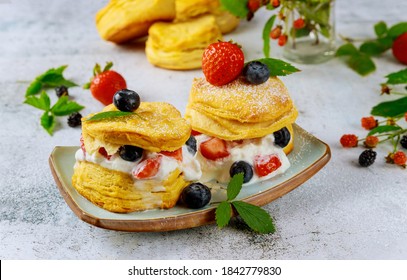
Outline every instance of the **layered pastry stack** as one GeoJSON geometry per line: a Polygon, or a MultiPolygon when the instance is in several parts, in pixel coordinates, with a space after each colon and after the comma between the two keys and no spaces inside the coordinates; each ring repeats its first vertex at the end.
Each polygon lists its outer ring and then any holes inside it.
{"type": "Polygon", "coordinates": [[[207,45],[222,39],[222,34],[228,33],[235,29],[239,23],[239,19],[220,8],[219,0],[111,0],[108,5],[98,12],[96,16],[96,26],[101,37],[106,40],[117,43],[123,43],[149,35],[146,45],[146,54],[150,63],[163,68],[180,70],[200,68],[202,53],[207,45]]]}

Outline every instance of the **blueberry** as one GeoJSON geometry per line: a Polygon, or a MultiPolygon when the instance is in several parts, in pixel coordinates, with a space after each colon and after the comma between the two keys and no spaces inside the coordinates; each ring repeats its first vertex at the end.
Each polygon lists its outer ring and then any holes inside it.
{"type": "Polygon", "coordinates": [[[275,138],[274,143],[282,148],[283,148],[289,144],[291,137],[289,130],[285,127],[273,133],[274,137],[275,138]]]}
{"type": "Polygon", "coordinates": [[[244,161],[236,161],[238,162],[234,162],[231,167],[229,172],[231,177],[233,177],[235,174],[242,173],[244,174],[244,178],[243,183],[247,183],[248,182],[252,179],[253,175],[253,170],[252,166],[248,163],[244,161]]]}
{"type": "Polygon", "coordinates": [[[196,209],[202,208],[203,207],[209,203],[211,199],[211,193],[209,188],[201,183],[192,183],[185,188],[184,188],[181,194],[181,199],[184,204],[189,208],[196,209]]]}
{"type": "Polygon", "coordinates": [[[260,84],[265,82],[269,79],[270,75],[270,72],[267,66],[267,65],[264,64],[258,61],[254,61],[247,63],[243,70],[243,75],[246,79],[246,80],[252,84],[260,84]]]}
{"type": "Polygon", "coordinates": [[[143,153],[143,149],[139,147],[129,145],[125,145],[120,147],[119,152],[120,157],[124,160],[134,162],[138,160],[142,157],[143,153]]]}
{"type": "Polygon", "coordinates": [[[113,102],[117,109],[121,111],[128,112],[132,112],[136,110],[140,105],[140,98],[138,94],[134,91],[127,89],[123,89],[116,92],[113,97],[113,102]]]}
{"type": "Polygon", "coordinates": [[[66,86],[62,85],[58,87],[55,87],[55,91],[58,98],[62,97],[63,96],[69,96],[68,89],[66,86]]]}
{"type": "Polygon", "coordinates": [[[187,139],[186,145],[189,152],[193,155],[195,155],[197,151],[197,142],[194,136],[192,134],[188,140],[187,139]]]}

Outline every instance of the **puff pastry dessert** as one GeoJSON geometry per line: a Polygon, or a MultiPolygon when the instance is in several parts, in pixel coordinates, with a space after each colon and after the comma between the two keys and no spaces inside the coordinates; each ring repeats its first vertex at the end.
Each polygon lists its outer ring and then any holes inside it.
{"type": "Polygon", "coordinates": [[[150,63],[159,67],[178,70],[189,69],[195,69],[201,67],[202,54],[207,46],[212,43],[222,39],[222,34],[217,24],[214,16],[210,15],[205,15],[185,22],[169,23],[159,22],[152,25],[149,30],[149,36],[146,45],[146,55],[150,63]]]}
{"type": "Polygon", "coordinates": [[[287,170],[290,164],[286,155],[293,149],[293,132],[292,125],[298,114],[285,86],[278,77],[270,77],[266,82],[256,85],[249,83],[241,76],[224,86],[215,86],[207,82],[205,78],[195,78],[193,82],[186,111],[185,118],[190,122],[198,144],[198,157],[203,173],[201,181],[206,182],[213,180],[220,182],[228,182],[234,173],[241,171],[245,173],[245,184],[249,184],[270,178],[287,170]]]}
{"type": "MultiPolygon", "coordinates": [[[[72,183],[74,187],[80,194],[93,203],[109,211],[123,213],[158,208],[171,208],[176,204],[183,189],[188,185],[189,181],[196,180],[201,176],[199,165],[185,144],[189,138],[191,129],[189,124],[182,117],[178,110],[170,104],[162,102],[141,102],[136,114],[94,121],[88,120],[94,113],[82,119],[82,147],[76,153],[76,161],[72,183]]],[[[117,111],[116,106],[112,104],[104,108],[103,112],[117,111]]]]}

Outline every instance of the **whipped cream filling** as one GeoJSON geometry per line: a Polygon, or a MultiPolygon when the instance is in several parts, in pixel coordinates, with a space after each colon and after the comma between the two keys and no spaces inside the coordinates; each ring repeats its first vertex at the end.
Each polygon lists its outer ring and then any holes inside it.
{"type": "Polygon", "coordinates": [[[229,156],[216,160],[210,160],[205,158],[200,152],[199,148],[200,144],[212,138],[212,137],[202,134],[196,136],[198,151],[196,157],[200,164],[201,165],[202,175],[200,182],[205,183],[205,182],[216,181],[222,183],[228,183],[231,179],[229,171],[233,163],[237,161],[245,161],[254,167],[254,158],[259,155],[277,155],[282,164],[278,169],[265,176],[259,177],[254,170],[253,172],[253,176],[251,180],[243,185],[248,185],[269,179],[285,172],[290,166],[289,160],[288,159],[282,148],[274,144],[274,136],[272,133],[261,138],[247,139],[240,141],[226,141],[229,154],[229,156]]]}
{"type": "MultiPolygon", "coordinates": [[[[144,151],[143,156],[140,160],[134,162],[123,160],[117,152],[114,154],[108,159],[98,152],[90,153],[84,152],[80,148],[75,154],[76,161],[86,161],[94,163],[111,170],[121,171],[122,172],[127,173],[133,176],[133,172],[143,164],[143,161],[149,158],[153,158],[160,155],[160,165],[156,175],[144,180],[149,180],[162,181],[166,179],[171,172],[178,168],[178,169],[182,171],[184,175],[184,180],[191,181],[199,180],[202,174],[199,162],[197,161],[196,157],[189,152],[185,144],[182,148],[183,161],[181,162],[171,157],[154,152],[144,151]]],[[[142,179],[137,181],[143,181],[142,179]]]]}

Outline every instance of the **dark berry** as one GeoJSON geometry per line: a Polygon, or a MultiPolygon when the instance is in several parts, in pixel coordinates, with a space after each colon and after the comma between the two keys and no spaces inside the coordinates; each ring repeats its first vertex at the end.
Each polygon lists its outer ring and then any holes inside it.
{"type": "Polygon", "coordinates": [[[55,90],[57,97],[59,98],[63,96],[69,96],[68,89],[66,86],[62,85],[63,86],[56,87],[55,90]]]}
{"type": "Polygon", "coordinates": [[[119,152],[120,157],[124,160],[134,162],[140,159],[142,159],[141,158],[143,154],[143,149],[139,147],[129,145],[125,145],[120,147],[119,152]]]}
{"type": "Polygon", "coordinates": [[[113,102],[117,109],[121,111],[128,112],[132,112],[136,110],[140,105],[140,98],[138,94],[134,91],[127,89],[123,89],[116,92],[113,97],[113,102]]]}
{"type": "Polygon", "coordinates": [[[407,149],[407,135],[405,135],[401,138],[400,143],[400,144],[403,148],[407,149]]]}
{"type": "Polygon", "coordinates": [[[252,166],[248,163],[244,161],[236,161],[238,162],[234,162],[231,167],[229,172],[231,177],[232,177],[236,174],[241,173],[243,173],[244,176],[243,183],[247,183],[248,182],[252,179],[253,175],[253,170],[252,166]]]}
{"type": "Polygon", "coordinates": [[[362,152],[359,157],[359,164],[364,167],[367,167],[373,164],[376,158],[376,152],[371,149],[369,149],[362,152]]]}
{"type": "Polygon", "coordinates": [[[267,65],[264,64],[258,61],[254,61],[247,63],[243,70],[243,75],[246,79],[246,80],[252,84],[260,84],[265,82],[269,79],[270,75],[270,72],[267,66],[267,65]]]}
{"type": "Polygon", "coordinates": [[[285,127],[273,133],[274,137],[275,138],[274,143],[282,148],[286,147],[290,141],[291,137],[289,130],[285,127]]]}
{"type": "Polygon", "coordinates": [[[81,125],[81,121],[82,115],[78,112],[77,112],[70,114],[68,117],[68,121],[67,121],[69,126],[72,127],[76,127],[81,125]]]}
{"type": "Polygon", "coordinates": [[[196,209],[201,208],[208,204],[210,202],[211,198],[211,194],[210,189],[206,186],[200,183],[192,183],[185,188],[184,188],[181,194],[181,198],[182,202],[186,204],[188,208],[196,209]]]}
{"type": "Polygon", "coordinates": [[[186,145],[189,152],[193,155],[195,155],[197,151],[197,143],[196,139],[192,134],[188,140],[187,139],[186,145]]]}

